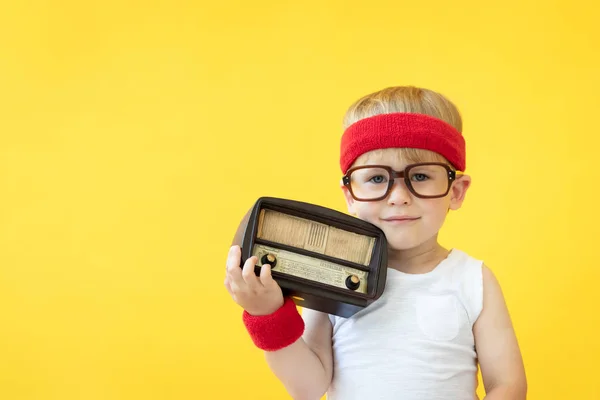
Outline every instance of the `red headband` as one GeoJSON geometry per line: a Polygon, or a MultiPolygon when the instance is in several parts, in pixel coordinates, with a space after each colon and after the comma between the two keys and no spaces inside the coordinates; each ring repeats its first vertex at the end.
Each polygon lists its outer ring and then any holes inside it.
{"type": "Polygon", "coordinates": [[[347,128],[342,137],[341,145],[340,166],[344,174],[355,160],[362,154],[375,149],[392,148],[419,148],[433,151],[442,155],[460,171],[464,171],[466,166],[465,155],[465,142],[461,133],[449,124],[439,119],[424,114],[406,113],[391,113],[378,115],[360,120],[347,128]]]}

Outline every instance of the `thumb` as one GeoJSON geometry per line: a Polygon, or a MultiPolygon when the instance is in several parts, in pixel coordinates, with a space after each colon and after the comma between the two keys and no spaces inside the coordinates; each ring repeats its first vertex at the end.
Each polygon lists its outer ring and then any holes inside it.
{"type": "Polygon", "coordinates": [[[276,283],[273,278],[271,272],[271,266],[268,264],[264,264],[261,266],[260,277],[261,283],[266,287],[270,287],[274,284],[276,284],[276,283]]]}

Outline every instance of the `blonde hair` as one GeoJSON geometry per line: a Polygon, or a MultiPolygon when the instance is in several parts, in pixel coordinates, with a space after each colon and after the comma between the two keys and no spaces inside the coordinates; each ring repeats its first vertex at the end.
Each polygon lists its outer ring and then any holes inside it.
{"type": "MultiPolygon", "coordinates": [[[[352,104],[348,109],[343,119],[343,130],[359,120],[381,114],[401,112],[425,114],[443,120],[462,133],[462,118],[458,109],[448,98],[437,92],[427,89],[411,86],[397,86],[386,88],[364,96],[352,104]]],[[[426,150],[402,148],[400,152],[400,157],[409,162],[434,161],[440,161],[449,162],[439,154],[426,150]]],[[[356,160],[361,159],[364,155],[356,160]]]]}

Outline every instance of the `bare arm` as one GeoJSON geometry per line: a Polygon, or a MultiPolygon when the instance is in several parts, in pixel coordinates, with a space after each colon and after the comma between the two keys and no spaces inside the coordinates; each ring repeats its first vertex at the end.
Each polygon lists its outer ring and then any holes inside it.
{"type": "MultiPolygon", "coordinates": [[[[284,385],[289,394],[296,400],[319,400],[328,389],[332,376],[332,327],[327,314],[305,309],[302,314],[305,328],[302,336],[292,344],[275,351],[266,351],[265,356],[269,367],[284,385]]],[[[241,252],[239,246],[232,246],[228,255],[226,274],[224,285],[234,301],[250,314],[256,316],[272,314],[283,305],[284,301],[281,289],[277,283],[272,277],[270,266],[265,265],[261,268],[260,277],[256,276],[254,270],[257,260],[255,256],[249,258],[240,270],[241,252]]]]}
{"type": "Polygon", "coordinates": [[[333,368],[331,336],[332,332],[331,323],[327,315],[310,309],[304,309],[302,314],[306,327],[303,337],[284,349],[272,352],[265,352],[267,362],[272,371],[284,385],[291,396],[296,400],[318,400],[325,394],[331,381],[333,368]]]}
{"type": "Polygon", "coordinates": [[[526,399],[527,385],[525,372],[522,357],[510,317],[501,288],[496,278],[487,266],[483,266],[483,309],[474,327],[476,346],[484,385],[487,394],[485,400],[501,399],[505,400],[512,399],[517,400],[526,399]]]}

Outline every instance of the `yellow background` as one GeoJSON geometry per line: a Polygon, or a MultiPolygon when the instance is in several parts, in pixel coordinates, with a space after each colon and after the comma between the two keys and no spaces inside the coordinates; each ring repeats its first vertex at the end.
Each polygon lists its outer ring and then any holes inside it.
{"type": "Polygon", "coordinates": [[[288,397],[244,332],[239,310],[223,288],[225,256],[241,216],[262,195],[286,197],[344,210],[337,159],[342,115],[349,104],[361,95],[390,85],[409,84],[437,89],[457,103],[464,115],[469,170],[474,182],[463,209],[450,215],[441,240],[487,261],[502,282],[528,368],[529,399],[600,399],[598,383],[600,279],[596,253],[598,246],[598,105],[600,58],[599,8],[591,1],[538,2],[510,0],[493,4],[477,1],[249,1],[26,2],[5,0],[0,7],[0,394],[1,400],[145,399],[282,399],[288,397]]]}

